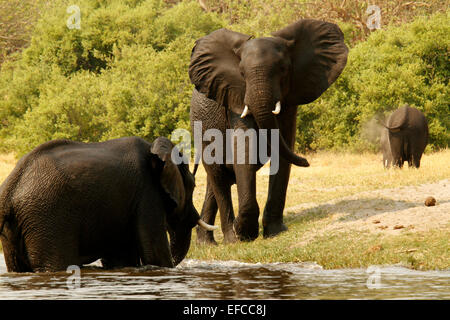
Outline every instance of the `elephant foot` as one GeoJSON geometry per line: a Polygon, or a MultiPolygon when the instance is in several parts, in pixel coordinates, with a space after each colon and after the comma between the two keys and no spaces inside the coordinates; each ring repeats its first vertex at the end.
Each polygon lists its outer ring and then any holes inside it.
{"type": "Polygon", "coordinates": [[[235,243],[239,240],[238,239],[234,230],[234,226],[233,228],[228,230],[229,231],[224,231],[224,243],[226,244],[235,243]]]}
{"type": "Polygon", "coordinates": [[[259,233],[259,224],[256,216],[256,222],[250,223],[249,221],[245,221],[248,223],[244,223],[239,217],[235,220],[233,227],[235,231],[237,238],[241,241],[252,241],[256,239],[258,237],[259,233]]]}
{"type": "Polygon", "coordinates": [[[197,227],[197,244],[204,245],[218,245],[214,238],[213,232],[204,230],[203,228],[197,227]]]}
{"type": "Polygon", "coordinates": [[[273,222],[271,223],[264,223],[263,226],[264,226],[263,231],[263,237],[266,238],[274,237],[282,232],[287,231],[288,229],[284,223],[280,222],[273,222]]]}
{"type": "Polygon", "coordinates": [[[219,244],[214,240],[216,239],[201,239],[197,238],[197,244],[200,245],[212,245],[216,246],[219,244]]]}

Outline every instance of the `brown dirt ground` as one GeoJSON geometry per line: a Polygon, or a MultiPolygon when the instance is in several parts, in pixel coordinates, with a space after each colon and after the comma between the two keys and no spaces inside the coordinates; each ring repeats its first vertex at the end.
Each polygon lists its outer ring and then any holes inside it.
{"type": "Polygon", "coordinates": [[[450,180],[446,179],[435,183],[429,183],[416,186],[405,186],[393,189],[384,189],[364,192],[322,203],[307,203],[286,209],[289,213],[299,217],[303,215],[318,213],[325,216],[326,225],[314,230],[314,233],[306,234],[298,245],[308,242],[317,236],[332,232],[356,230],[395,235],[405,231],[411,232],[428,231],[433,229],[446,228],[450,227],[450,180]],[[425,199],[430,196],[436,198],[436,206],[425,207],[425,199]]]}

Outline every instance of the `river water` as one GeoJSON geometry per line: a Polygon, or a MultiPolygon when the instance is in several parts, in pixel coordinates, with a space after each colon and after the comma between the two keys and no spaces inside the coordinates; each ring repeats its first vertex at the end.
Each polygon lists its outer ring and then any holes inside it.
{"type": "Polygon", "coordinates": [[[174,269],[151,267],[104,270],[100,269],[97,263],[81,269],[78,277],[78,271],[50,273],[7,273],[2,255],[0,261],[0,299],[220,299],[438,299],[450,299],[450,271],[416,271],[397,266],[371,267],[367,269],[351,269],[325,270],[315,263],[288,263],[250,264],[233,261],[202,261],[186,259],[174,269]]]}

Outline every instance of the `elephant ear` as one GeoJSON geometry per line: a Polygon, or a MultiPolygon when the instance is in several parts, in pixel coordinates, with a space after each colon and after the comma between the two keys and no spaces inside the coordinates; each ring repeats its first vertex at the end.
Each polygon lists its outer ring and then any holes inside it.
{"type": "Polygon", "coordinates": [[[163,162],[162,170],[160,176],[160,181],[161,185],[164,190],[170,197],[175,203],[177,208],[183,208],[185,200],[185,191],[183,179],[178,167],[174,162],[173,164],[171,157],[172,149],[175,148],[170,140],[164,137],[158,137],[153,143],[151,149],[151,153],[157,155],[159,159],[163,162]]]}
{"type": "Polygon", "coordinates": [[[392,132],[398,132],[406,127],[408,123],[409,108],[410,108],[406,103],[405,105],[398,109],[394,111],[388,120],[388,125],[385,127],[387,128],[392,132]]]}
{"type": "Polygon", "coordinates": [[[251,38],[251,36],[236,32],[224,28],[215,31],[204,37],[197,40],[191,54],[191,60],[189,68],[189,76],[197,91],[206,95],[207,98],[214,100],[219,104],[227,107],[230,106],[235,113],[242,113],[245,93],[245,81],[240,72],[239,67],[240,59],[236,53],[240,49],[241,45],[251,38]]]}
{"type": "Polygon", "coordinates": [[[291,83],[287,103],[291,105],[307,104],[315,100],[336,80],[343,70],[346,64],[347,60],[348,49],[344,42],[344,35],[337,25],[323,21],[308,19],[302,19],[274,33],[273,35],[293,42],[293,46],[291,49],[292,72],[291,77],[291,83]]]}

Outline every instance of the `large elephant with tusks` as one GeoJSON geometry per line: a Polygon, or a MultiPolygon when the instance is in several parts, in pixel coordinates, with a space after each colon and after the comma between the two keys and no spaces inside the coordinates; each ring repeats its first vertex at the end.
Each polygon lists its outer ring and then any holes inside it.
{"type": "MultiPolygon", "coordinates": [[[[313,102],[338,78],[346,64],[348,50],[344,42],[343,34],[337,25],[323,21],[304,19],[291,24],[267,37],[254,38],[252,36],[224,29],[217,30],[197,41],[192,51],[189,73],[191,81],[195,86],[192,97],[190,114],[193,130],[196,122],[201,122],[203,133],[210,129],[221,132],[225,142],[227,129],[249,131],[267,130],[267,144],[271,144],[272,132],[279,132],[279,167],[276,173],[270,176],[268,195],[263,217],[264,237],[274,236],[287,229],[283,222],[283,213],[290,172],[291,164],[304,167],[309,166],[308,160],[292,152],[295,141],[297,105],[313,102]]],[[[256,200],[256,172],[263,165],[263,161],[227,164],[225,160],[221,163],[203,163],[207,174],[207,189],[201,215],[206,222],[213,224],[219,209],[224,242],[233,242],[237,240],[254,240],[259,234],[259,207],[256,200]],[[231,201],[231,186],[235,182],[237,186],[239,206],[239,216],[235,218],[231,201]]],[[[215,243],[212,232],[198,230],[197,235],[200,243],[215,243]]],[[[207,148],[210,142],[203,140],[203,148],[207,148]]]]}

